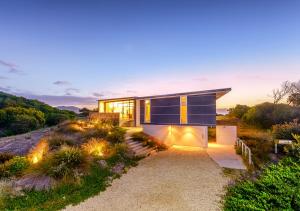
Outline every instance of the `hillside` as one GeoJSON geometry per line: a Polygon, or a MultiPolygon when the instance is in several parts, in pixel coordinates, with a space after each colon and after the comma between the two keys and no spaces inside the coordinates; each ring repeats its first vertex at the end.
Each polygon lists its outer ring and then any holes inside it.
{"type": "Polygon", "coordinates": [[[53,107],[37,100],[33,100],[27,99],[23,97],[19,97],[9,94],[0,91],[0,137],[28,132],[45,126],[49,126],[57,124],[62,121],[73,118],[77,115],[73,111],[61,110],[53,107]]]}

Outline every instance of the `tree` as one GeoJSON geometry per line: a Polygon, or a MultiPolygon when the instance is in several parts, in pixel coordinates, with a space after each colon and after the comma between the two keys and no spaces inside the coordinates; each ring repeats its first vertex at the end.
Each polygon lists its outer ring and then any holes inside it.
{"type": "Polygon", "coordinates": [[[273,96],[273,103],[276,104],[277,104],[282,100],[291,92],[292,88],[292,83],[288,81],[286,81],[282,83],[281,88],[277,89],[273,89],[272,98],[273,96]]]}
{"type": "Polygon", "coordinates": [[[229,115],[232,116],[236,117],[240,119],[242,119],[243,115],[250,109],[250,107],[246,105],[241,105],[237,104],[234,108],[229,109],[229,115]]]}

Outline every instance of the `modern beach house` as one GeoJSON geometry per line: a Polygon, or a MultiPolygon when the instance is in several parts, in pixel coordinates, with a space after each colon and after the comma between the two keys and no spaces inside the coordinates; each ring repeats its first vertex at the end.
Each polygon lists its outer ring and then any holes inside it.
{"type": "Polygon", "coordinates": [[[98,110],[99,114],[115,114],[119,115],[119,121],[121,126],[141,126],[144,132],[162,141],[168,145],[183,145],[207,147],[208,135],[208,126],[216,126],[216,100],[232,90],[230,88],[225,88],[223,89],[219,89],[170,94],[139,97],[132,97],[108,99],[102,99],[98,101],[98,110]]]}

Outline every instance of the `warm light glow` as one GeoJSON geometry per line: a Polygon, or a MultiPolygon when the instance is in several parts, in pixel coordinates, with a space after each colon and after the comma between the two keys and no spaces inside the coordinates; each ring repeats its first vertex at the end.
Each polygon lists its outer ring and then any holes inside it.
{"type": "Polygon", "coordinates": [[[82,145],[83,150],[90,155],[99,156],[103,156],[104,154],[104,152],[107,148],[107,142],[102,139],[91,138],[88,142],[82,145]]]}
{"type": "Polygon", "coordinates": [[[187,96],[181,96],[180,99],[180,123],[183,124],[187,124],[187,96]]]}
{"type": "Polygon", "coordinates": [[[177,150],[188,151],[200,151],[204,149],[200,147],[189,146],[175,145],[173,145],[172,148],[177,150]]]}
{"type": "Polygon", "coordinates": [[[123,101],[109,102],[103,102],[103,109],[104,113],[119,113],[120,115],[120,120],[133,120],[134,108],[134,101],[132,100],[121,100],[123,101]]]}
{"type": "Polygon", "coordinates": [[[151,121],[151,104],[149,99],[147,100],[145,100],[145,111],[144,122],[146,123],[150,123],[151,121]]]}
{"type": "Polygon", "coordinates": [[[100,101],[102,102],[99,102],[99,113],[104,113],[105,111],[105,107],[104,102],[100,101]]]}
{"type": "Polygon", "coordinates": [[[48,151],[49,149],[48,142],[45,140],[40,140],[40,141],[36,146],[34,149],[32,149],[28,155],[28,158],[31,163],[35,164],[39,162],[48,151]]]}

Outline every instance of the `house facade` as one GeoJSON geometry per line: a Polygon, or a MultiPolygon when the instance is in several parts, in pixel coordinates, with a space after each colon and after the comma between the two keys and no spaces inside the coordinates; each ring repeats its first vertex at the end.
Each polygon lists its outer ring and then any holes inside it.
{"type": "Polygon", "coordinates": [[[119,113],[119,117],[120,125],[125,126],[141,126],[144,132],[154,137],[168,145],[182,145],[207,147],[208,133],[208,126],[216,126],[216,100],[232,90],[229,87],[224,89],[219,89],[170,94],[139,97],[118,98],[110,99],[102,99],[98,101],[98,109],[99,113],[119,113]]]}

